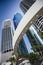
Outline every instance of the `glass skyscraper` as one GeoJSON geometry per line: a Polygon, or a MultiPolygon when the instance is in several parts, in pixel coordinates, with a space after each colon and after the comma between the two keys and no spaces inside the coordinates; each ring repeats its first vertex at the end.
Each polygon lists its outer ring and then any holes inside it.
{"type": "Polygon", "coordinates": [[[18,14],[15,14],[13,19],[14,23],[14,25],[15,29],[16,29],[19,23],[22,18],[22,15],[20,13],[16,13],[18,14]]]}
{"type": "MultiPolygon", "coordinates": [[[[24,40],[22,36],[22,39],[19,43],[17,50],[17,52],[18,50],[20,54],[28,54],[28,51],[24,40]]],[[[19,23],[22,18],[22,15],[20,13],[16,13],[18,14],[14,15],[14,18],[13,18],[15,30],[16,30],[17,27],[19,23]]]]}
{"type": "Polygon", "coordinates": [[[20,7],[25,14],[27,11],[33,4],[36,0],[22,0],[20,4],[20,7]]]}

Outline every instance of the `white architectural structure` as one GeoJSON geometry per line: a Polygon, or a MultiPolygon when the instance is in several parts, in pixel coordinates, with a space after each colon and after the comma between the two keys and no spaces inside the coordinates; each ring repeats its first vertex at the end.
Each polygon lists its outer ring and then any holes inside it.
{"type": "Polygon", "coordinates": [[[8,62],[4,62],[0,65],[10,65],[12,63],[8,62]]]}
{"type": "Polygon", "coordinates": [[[2,28],[2,37],[1,42],[2,40],[1,45],[1,63],[4,62],[9,59],[9,56],[10,58],[13,52],[13,41],[14,33],[14,29],[13,24],[11,20],[7,19],[8,20],[3,21],[2,28]]]}
{"type": "Polygon", "coordinates": [[[30,60],[26,60],[22,61],[19,65],[31,65],[29,61],[30,60]]]}
{"type": "Polygon", "coordinates": [[[14,42],[13,47],[16,52],[16,48],[19,42],[23,35],[34,22],[40,15],[43,15],[43,0],[36,0],[36,1],[30,8],[24,16],[18,26],[16,30],[14,35],[14,39],[13,44],[14,42]]]}

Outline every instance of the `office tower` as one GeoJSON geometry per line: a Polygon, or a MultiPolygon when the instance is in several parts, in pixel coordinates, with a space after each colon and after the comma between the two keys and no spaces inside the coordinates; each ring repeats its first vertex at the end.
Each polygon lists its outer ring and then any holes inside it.
{"type": "Polygon", "coordinates": [[[15,29],[16,29],[19,23],[22,18],[22,15],[20,13],[16,13],[18,14],[15,14],[13,19],[14,23],[14,25],[15,29]]]}
{"type": "MultiPolygon", "coordinates": [[[[20,54],[27,54],[28,52],[24,39],[23,37],[19,44],[17,50],[20,54]]],[[[14,25],[15,29],[16,29],[19,23],[22,18],[22,15],[20,13],[16,13],[18,14],[14,15],[13,22],[14,20],[14,25]]]]}
{"type": "Polygon", "coordinates": [[[17,50],[17,51],[20,55],[24,54],[28,54],[28,50],[25,44],[25,41],[23,39],[23,37],[19,44],[17,50]]]}
{"type": "MultiPolygon", "coordinates": [[[[41,39],[42,37],[43,39],[43,35],[38,32],[42,32],[43,34],[43,16],[40,16],[36,21],[35,19],[35,23],[33,25],[34,30],[36,30],[38,33],[38,37],[39,35],[41,39]]],[[[31,8],[31,6],[38,0],[22,0],[20,4],[20,8],[21,8],[24,14],[26,13],[29,8],[31,8]]],[[[37,38],[39,42],[38,43],[40,42],[42,44],[39,39],[39,38],[37,38]]],[[[36,41],[36,42],[38,41],[34,38],[36,41]]],[[[29,30],[31,31],[30,28],[29,30]]],[[[34,33],[34,31],[32,32],[34,33]]],[[[32,33],[31,32],[31,34],[32,34],[32,33]]],[[[36,34],[35,35],[36,37],[36,34]]],[[[34,44],[34,41],[33,42],[34,44]]]]}
{"type": "Polygon", "coordinates": [[[8,20],[3,21],[2,28],[2,37],[1,42],[2,40],[1,44],[1,48],[2,56],[2,62],[3,62],[9,59],[9,58],[12,54],[13,50],[13,39],[14,33],[14,29],[12,25],[13,25],[11,20],[7,19],[8,20]]]}
{"type": "Polygon", "coordinates": [[[2,47],[1,51],[4,53],[8,52],[9,51],[13,50],[12,43],[13,39],[12,38],[14,34],[13,28],[11,28],[11,22],[8,20],[3,23],[2,34],[2,45],[1,49],[2,47]]]}
{"type": "Polygon", "coordinates": [[[25,14],[27,11],[33,4],[36,0],[22,0],[20,4],[20,7],[25,14]]]}

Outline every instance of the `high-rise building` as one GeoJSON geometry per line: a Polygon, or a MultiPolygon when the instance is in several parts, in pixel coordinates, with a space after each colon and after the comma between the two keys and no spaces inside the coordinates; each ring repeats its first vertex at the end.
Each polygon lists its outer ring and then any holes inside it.
{"type": "MultiPolygon", "coordinates": [[[[19,44],[17,50],[18,52],[19,50],[19,54],[27,54],[28,52],[28,50],[25,43],[24,39],[23,37],[19,44]]],[[[16,29],[19,23],[22,18],[22,15],[20,13],[16,13],[18,14],[14,15],[13,22],[14,20],[14,25],[15,29],[16,29]]],[[[24,36],[25,36],[25,35],[24,34],[24,36]]]]}
{"type": "Polygon", "coordinates": [[[25,43],[24,39],[22,37],[22,39],[19,44],[17,50],[18,48],[17,52],[21,55],[24,54],[28,54],[28,50],[25,43]]]}
{"type": "Polygon", "coordinates": [[[13,50],[13,39],[14,33],[14,29],[12,25],[11,20],[8,19],[8,20],[3,21],[2,30],[2,37],[1,42],[2,40],[1,44],[1,48],[2,56],[1,55],[2,62],[3,62],[9,59],[9,58],[12,54],[13,50]]]}
{"type": "Polygon", "coordinates": [[[2,47],[1,51],[4,53],[8,52],[9,51],[13,50],[12,41],[14,40],[12,39],[14,34],[13,28],[11,28],[11,22],[8,20],[3,23],[2,34],[2,45],[1,49],[2,47]]]}
{"type": "Polygon", "coordinates": [[[25,14],[27,11],[33,4],[36,0],[22,0],[20,4],[20,7],[25,14]]]}
{"type": "Polygon", "coordinates": [[[18,14],[15,14],[13,19],[14,23],[14,25],[15,29],[16,29],[19,23],[22,18],[22,15],[20,13],[16,13],[18,14]]]}

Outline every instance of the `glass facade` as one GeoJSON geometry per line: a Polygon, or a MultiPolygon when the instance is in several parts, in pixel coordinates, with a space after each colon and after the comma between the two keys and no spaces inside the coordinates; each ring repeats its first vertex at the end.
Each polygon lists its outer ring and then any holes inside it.
{"type": "Polygon", "coordinates": [[[25,14],[26,12],[33,4],[36,0],[22,0],[20,4],[20,7],[25,14]]]}
{"type": "Polygon", "coordinates": [[[22,18],[22,15],[20,13],[16,13],[18,14],[14,15],[13,22],[14,20],[14,25],[15,29],[16,29],[19,23],[22,18]]]}
{"type": "Polygon", "coordinates": [[[33,31],[33,35],[29,29],[26,33],[30,41],[32,46],[35,45],[40,45],[38,44],[42,45],[41,44],[37,37],[35,33],[33,31]]]}
{"type": "Polygon", "coordinates": [[[22,39],[19,44],[19,49],[21,50],[21,54],[27,54],[28,52],[24,41],[23,38],[22,39]]]}

